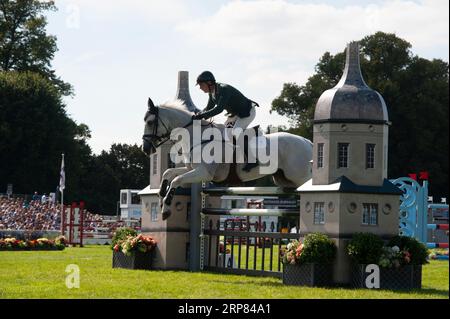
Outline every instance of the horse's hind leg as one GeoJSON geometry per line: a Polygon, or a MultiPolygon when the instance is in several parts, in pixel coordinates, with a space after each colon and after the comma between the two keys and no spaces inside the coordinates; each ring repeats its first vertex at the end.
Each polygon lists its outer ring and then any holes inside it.
{"type": "Polygon", "coordinates": [[[297,185],[293,182],[286,178],[285,174],[284,174],[283,170],[279,169],[278,169],[276,173],[272,176],[275,184],[280,187],[287,187],[291,188],[293,187],[297,187],[297,185]]]}

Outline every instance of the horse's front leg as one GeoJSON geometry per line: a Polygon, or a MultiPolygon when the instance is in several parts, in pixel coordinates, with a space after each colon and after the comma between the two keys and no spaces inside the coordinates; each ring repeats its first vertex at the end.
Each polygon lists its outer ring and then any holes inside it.
{"type": "Polygon", "coordinates": [[[211,181],[213,178],[213,174],[211,174],[205,166],[200,166],[196,168],[183,174],[178,176],[173,179],[170,185],[170,189],[167,194],[163,200],[162,215],[163,220],[167,219],[171,215],[170,207],[176,188],[184,184],[190,184],[202,182],[202,181],[207,182],[211,181]]]}
{"type": "Polygon", "coordinates": [[[163,203],[162,199],[167,195],[169,188],[168,186],[170,185],[173,179],[177,176],[185,173],[189,171],[190,170],[186,167],[181,167],[177,168],[170,168],[166,170],[163,174],[161,181],[159,193],[158,193],[160,200],[160,206],[161,208],[163,203]]]}

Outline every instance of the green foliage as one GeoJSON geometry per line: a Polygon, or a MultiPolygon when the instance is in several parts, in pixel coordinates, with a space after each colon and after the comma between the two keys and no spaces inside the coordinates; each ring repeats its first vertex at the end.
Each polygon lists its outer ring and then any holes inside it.
{"type": "Polygon", "coordinates": [[[429,254],[427,247],[416,239],[411,237],[403,236],[395,236],[388,242],[388,246],[392,247],[397,246],[401,251],[405,250],[409,252],[411,256],[410,257],[411,260],[410,263],[416,265],[422,265],[428,263],[427,259],[429,254]]]}
{"type": "Polygon", "coordinates": [[[349,242],[346,249],[348,254],[355,263],[360,264],[378,264],[378,263],[383,252],[384,241],[380,237],[374,234],[370,233],[355,233],[353,237],[349,242]]]}
{"type": "Polygon", "coordinates": [[[59,79],[51,68],[51,62],[57,49],[55,37],[46,34],[46,19],[41,13],[56,9],[53,1],[42,1],[32,0],[20,1],[0,0],[0,180],[5,188],[7,183],[13,183],[15,193],[31,194],[35,191],[46,193],[57,191],[61,161],[61,153],[65,153],[66,189],[64,200],[66,204],[75,201],[84,201],[87,209],[94,212],[112,214],[116,212],[116,205],[120,188],[143,188],[148,185],[149,160],[137,145],[113,144],[110,150],[94,156],[87,142],[91,135],[89,127],[82,123],[78,124],[67,115],[61,96],[71,94],[71,86],[59,79]]]}
{"type": "Polygon", "coordinates": [[[286,250],[282,254],[282,262],[286,264],[317,263],[327,264],[332,263],[336,255],[336,248],[335,244],[327,235],[319,233],[313,233],[305,236],[303,243],[295,240],[288,244],[286,250]]]}
{"type": "Polygon", "coordinates": [[[336,255],[336,246],[334,242],[326,235],[321,233],[313,233],[305,236],[304,241],[304,252],[302,255],[303,262],[312,263],[323,263],[325,264],[333,262],[336,255]]]}
{"type": "MultiPolygon", "coordinates": [[[[449,71],[448,63],[438,59],[429,60],[413,55],[411,51],[411,44],[393,34],[378,32],[363,38],[359,42],[362,50],[361,67],[364,78],[367,84],[382,95],[388,107],[389,119],[392,123],[389,132],[388,176],[393,177],[407,176],[407,174],[427,170],[430,174],[430,184],[429,193],[435,196],[448,197],[448,139],[449,71]]],[[[312,139],[312,123],[316,103],[323,92],[337,84],[343,72],[345,59],[344,51],[335,55],[325,52],[316,66],[316,73],[303,85],[292,83],[284,83],[280,96],[272,101],[272,110],[289,117],[291,126],[288,131],[312,139]]]]}
{"type": "Polygon", "coordinates": [[[150,163],[148,158],[137,144],[132,145],[124,144],[113,144],[109,151],[102,151],[101,154],[92,156],[90,160],[87,169],[89,179],[85,180],[86,186],[84,189],[84,197],[90,208],[96,211],[112,214],[116,212],[116,204],[118,200],[120,189],[141,189],[147,186],[149,182],[148,173],[150,170],[150,163]]]}
{"type": "Polygon", "coordinates": [[[137,231],[131,228],[127,227],[122,227],[117,229],[113,236],[111,244],[111,249],[113,249],[116,244],[120,241],[126,240],[127,236],[137,236],[137,231]]]}
{"type": "Polygon", "coordinates": [[[66,153],[66,187],[72,190],[65,199],[69,201],[82,199],[77,191],[81,189],[81,178],[87,174],[84,168],[91,151],[84,138],[75,139],[79,131],[79,127],[67,114],[60,93],[50,81],[38,74],[30,72],[0,71],[0,180],[4,183],[13,183],[15,192],[25,194],[31,194],[35,191],[45,192],[49,193],[55,191],[59,180],[59,170],[61,163],[61,153],[66,153]]]}
{"type": "MultiPolygon", "coordinates": [[[[378,289],[354,289],[345,287],[327,288],[281,285],[281,278],[248,276],[206,272],[173,271],[155,270],[150,271],[140,270],[130,270],[111,267],[112,252],[106,245],[86,245],[82,248],[69,247],[62,251],[0,252],[2,271],[0,271],[0,299],[46,299],[50,298],[63,299],[160,299],[164,298],[173,299],[284,299],[361,299],[449,299],[449,274],[447,262],[433,261],[423,267],[423,275],[422,284],[424,289],[409,291],[397,291],[378,289]],[[65,289],[64,280],[66,266],[74,263],[75,260],[81,271],[80,289],[65,289]]],[[[245,268],[245,261],[240,265],[245,268]]]]}
{"type": "Polygon", "coordinates": [[[56,40],[55,36],[47,35],[45,30],[47,23],[47,19],[41,13],[45,11],[55,11],[56,8],[53,1],[46,1],[32,0],[22,1],[0,0],[0,71],[29,71],[37,73],[50,80],[52,84],[56,87],[61,94],[68,95],[72,93],[72,89],[70,84],[64,82],[54,74],[54,70],[51,69],[51,62],[57,49],[56,40]]]}

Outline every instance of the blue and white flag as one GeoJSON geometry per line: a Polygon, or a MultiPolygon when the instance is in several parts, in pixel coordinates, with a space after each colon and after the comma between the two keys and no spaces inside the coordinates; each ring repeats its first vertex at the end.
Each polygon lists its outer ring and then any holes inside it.
{"type": "Polygon", "coordinates": [[[60,178],[59,187],[60,191],[63,191],[65,188],[65,177],[64,160],[64,154],[62,154],[62,161],[61,165],[60,178]]]}

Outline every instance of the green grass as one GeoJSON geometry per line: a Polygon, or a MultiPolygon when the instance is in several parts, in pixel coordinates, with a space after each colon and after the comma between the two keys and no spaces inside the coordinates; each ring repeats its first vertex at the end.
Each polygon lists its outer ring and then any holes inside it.
{"type": "MultiPolygon", "coordinates": [[[[256,248],[256,270],[275,271],[279,271],[278,268],[279,266],[281,270],[282,264],[279,265],[279,250],[278,245],[274,244],[273,247],[272,258],[270,254],[270,248],[264,248],[264,270],[262,263],[263,249],[259,247],[256,248]],[[270,265],[271,259],[272,259],[272,269],[270,269],[270,265]]],[[[248,269],[254,269],[255,265],[254,259],[255,248],[253,244],[248,245],[248,269]]],[[[247,252],[247,248],[246,244],[242,244],[241,248],[240,267],[241,269],[245,269],[246,265],[247,252]]],[[[233,249],[234,259],[238,266],[239,260],[239,249],[238,244],[234,244],[233,249]]],[[[231,244],[227,244],[226,248],[231,250],[231,244]]]]}
{"type": "Polygon", "coordinates": [[[292,299],[313,298],[366,298],[400,299],[407,298],[448,298],[449,288],[449,263],[444,261],[433,261],[423,267],[423,289],[410,292],[398,292],[383,290],[329,288],[315,288],[284,286],[279,279],[207,273],[192,273],[185,271],[149,271],[118,269],[112,269],[112,253],[108,246],[87,246],[83,248],[68,248],[63,251],[28,251],[0,252],[0,298],[148,298],[152,299],[165,298],[196,298],[200,299],[215,298],[259,299],[264,298],[292,299]],[[68,289],[65,284],[66,274],[65,269],[68,264],[77,264],[80,268],[80,288],[68,289]]]}

